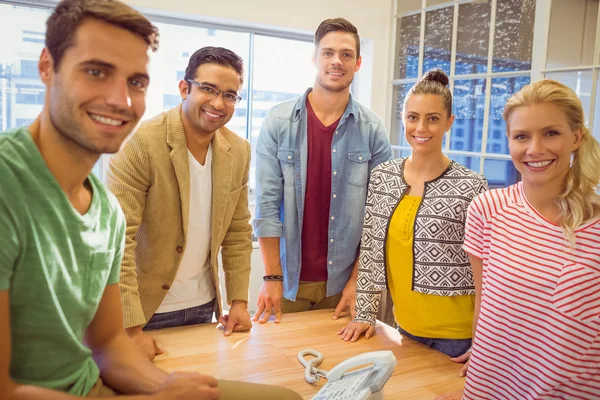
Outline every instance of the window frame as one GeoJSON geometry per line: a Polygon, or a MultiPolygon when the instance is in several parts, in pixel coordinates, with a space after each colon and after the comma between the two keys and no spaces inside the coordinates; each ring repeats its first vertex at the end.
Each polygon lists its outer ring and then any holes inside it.
{"type": "MultiPolygon", "coordinates": [[[[548,41],[547,29],[544,35],[544,22],[547,13],[549,18],[549,4],[551,0],[537,0],[534,19],[531,64],[531,69],[520,71],[511,71],[493,72],[493,60],[495,44],[496,15],[498,0],[490,0],[490,19],[487,66],[487,71],[483,73],[465,74],[456,74],[456,59],[458,32],[459,6],[470,3],[472,0],[449,0],[443,3],[427,6],[427,0],[421,0],[421,9],[405,12],[399,12],[399,3],[403,0],[395,0],[394,5],[394,14],[392,26],[392,31],[397,42],[397,29],[401,18],[418,14],[421,14],[419,63],[417,78],[394,79],[396,64],[397,43],[392,43],[394,53],[391,74],[391,95],[390,108],[395,110],[397,99],[393,98],[395,86],[410,84],[414,84],[422,77],[426,23],[426,12],[454,6],[453,14],[451,58],[449,80],[450,78],[449,89],[453,94],[455,81],[462,81],[480,79],[485,79],[485,99],[481,145],[481,152],[454,150],[450,150],[451,139],[456,127],[452,128],[446,135],[443,151],[447,156],[463,156],[479,158],[479,173],[485,174],[485,160],[512,160],[509,154],[492,153],[487,151],[488,138],[493,138],[491,131],[490,111],[492,92],[492,80],[498,78],[506,78],[529,77],[531,82],[542,78],[540,60],[543,59],[545,64],[545,51],[548,41]],[[537,28],[542,24],[542,29],[537,28]]],[[[410,153],[411,148],[405,145],[393,144],[392,146],[396,154],[410,153]]],[[[394,126],[395,111],[393,113],[391,126],[394,126]]]]}

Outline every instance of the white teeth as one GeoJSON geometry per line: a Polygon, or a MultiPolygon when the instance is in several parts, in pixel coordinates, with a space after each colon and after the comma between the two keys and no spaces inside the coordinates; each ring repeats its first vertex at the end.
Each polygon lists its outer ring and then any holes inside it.
{"type": "Polygon", "coordinates": [[[218,118],[222,117],[220,115],[211,113],[207,111],[203,110],[204,113],[213,118],[218,118]]]}
{"type": "Polygon", "coordinates": [[[544,167],[548,165],[553,161],[551,160],[547,161],[533,162],[528,162],[527,164],[532,167],[536,168],[540,168],[544,167]]]}
{"type": "Polygon", "coordinates": [[[416,141],[420,143],[424,143],[428,142],[431,138],[432,137],[426,137],[428,138],[422,137],[417,137],[413,136],[416,141]]]}
{"type": "Polygon", "coordinates": [[[338,76],[342,76],[343,74],[341,73],[329,72],[330,75],[338,76]]]}
{"type": "Polygon", "coordinates": [[[98,122],[108,125],[114,126],[118,126],[122,125],[124,121],[112,119],[110,118],[97,115],[93,114],[89,114],[92,119],[98,122]]]}

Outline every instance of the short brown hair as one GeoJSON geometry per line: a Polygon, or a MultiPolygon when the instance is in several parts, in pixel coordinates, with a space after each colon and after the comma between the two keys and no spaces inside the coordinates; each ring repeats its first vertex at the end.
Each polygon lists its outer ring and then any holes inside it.
{"type": "Polygon", "coordinates": [[[56,7],[46,22],[47,27],[46,32],[45,45],[48,49],[54,61],[54,69],[57,70],[66,50],[73,45],[76,29],[87,17],[111,24],[129,31],[142,37],[149,47],[154,51],[158,50],[159,38],[158,28],[143,15],[129,6],[117,0],[63,0],[56,7]]]}
{"type": "Polygon", "coordinates": [[[321,22],[317,29],[315,33],[314,42],[315,48],[317,48],[322,38],[327,34],[331,32],[335,32],[339,31],[349,33],[353,35],[355,39],[356,45],[357,60],[360,55],[360,39],[357,28],[351,23],[347,20],[343,18],[333,18],[331,19],[327,19],[321,22]]]}

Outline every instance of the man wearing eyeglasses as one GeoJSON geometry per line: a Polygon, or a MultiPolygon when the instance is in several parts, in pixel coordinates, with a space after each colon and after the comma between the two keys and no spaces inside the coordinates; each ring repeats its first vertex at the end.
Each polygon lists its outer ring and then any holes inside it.
{"type": "Polygon", "coordinates": [[[110,162],[107,185],[118,199],[127,219],[126,249],[122,264],[120,284],[125,326],[130,336],[141,345],[151,359],[162,351],[149,335],[142,331],[190,324],[211,323],[215,311],[228,336],[234,331],[249,330],[252,325],[247,309],[250,263],[252,247],[248,203],[248,179],[250,164],[250,144],[224,126],[233,116],[243,81],[243,61],[237,54],[224,48],[204,47],[192,54],[179,88],[182,104],[143,123],[122,150],[110,162]],[[227,302],[230,306],[229,315],[222,316],[217,256],[221,251],[227,302]]]}

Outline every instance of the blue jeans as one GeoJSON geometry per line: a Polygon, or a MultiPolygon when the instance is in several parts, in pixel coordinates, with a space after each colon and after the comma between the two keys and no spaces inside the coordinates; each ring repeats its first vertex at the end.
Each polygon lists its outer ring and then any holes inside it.
{"type": "Polygon", "coordinates": [[[186,309],[163,313],[155,313],[144,327],[143,330],[152,330],[187,325],[202,324],[212,322],[215,304],[215,299],[202,305],[186,309]]]}
{"type": "Polygon", "coordinates": [[[401,328],[397,327],[400,334],[441,352],[451,357],[457,357],[465,353],[472,345],[472,339],[452,339],[430,338],[426,338],[412,335],[401,328]]]}

